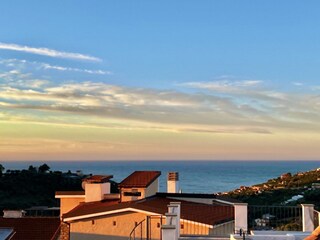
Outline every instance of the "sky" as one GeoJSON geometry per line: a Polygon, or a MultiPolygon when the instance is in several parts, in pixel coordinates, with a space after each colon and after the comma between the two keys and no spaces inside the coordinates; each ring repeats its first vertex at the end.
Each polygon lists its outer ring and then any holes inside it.
{"type": "Polygon", "coordinates": [[[82,0],[54,1],[0,1],[0,161],[35,160],[197,160],[320,160],[320,28],[319,1],[272,0],[268,1],[237,0],[131,1],[86,1],[82,0]]]}

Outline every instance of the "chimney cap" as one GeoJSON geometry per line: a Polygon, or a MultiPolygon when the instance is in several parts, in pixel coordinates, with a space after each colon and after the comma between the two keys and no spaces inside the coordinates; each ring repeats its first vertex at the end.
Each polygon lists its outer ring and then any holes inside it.
{"type": "Polygon", "coordinates": [[[103,183],[108,182],[112,177],[113,179],[113,175],[94,175],[84,179],[83,182],[90,183],[103,183]]]}
{"type": "Polygon", "coordinates": [[[177,172],[168,172],[168,180],[171,181],[178,181],[179,179],[179,173],[177,172]]]}

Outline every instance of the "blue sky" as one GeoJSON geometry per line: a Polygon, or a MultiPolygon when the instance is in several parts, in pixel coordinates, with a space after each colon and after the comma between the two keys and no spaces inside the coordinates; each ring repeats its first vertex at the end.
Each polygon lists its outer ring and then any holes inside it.
{"type": "MultiPolygon", "coordinates": [[[[243,79],[259,79],[287,86],[294,81],[311,83],[316,83],[319,72],[317,68],[319,64],[319,18],[317,1],[267,1],[261,2],[251,1],[150,1],[82,1],[50,2],[34,1],[7,1],[1,3],[1,31],[0,35],[2,42],[38,47],[44,47],[66,51],[86,53],[100,58],[104,61],[95,66],[115,72],[114,76],[107,80],[117,83],[135,86],[146,86],[163,88],[174,87],[174,82],[197,81],[211,81],[218,77],[228,75],[243,79]]],[[[66,61],[67,65],[82,65],[82,63],[66,61]]]]}
{"type": "MultiPolygon", "coordinates": [[[[34,140],[34,150],[27,158],[43,158],[45,152],[35,145],[48,141],[54,141],[58,148],[66,142],[75,147],[60,156],[52,154],[48,159],[79,159],[78,150],[91,143],[102,151],[97,155],[88,154],[86,158],[103,159],[106,152],[110,153],[110,158],[159,159],[183,159],[190,156],[194,159],[238,159],[256,158],[268,159],[317,158],[318,150],[313,147],[320,136],[315,133],[319,129],[320,52],[319,1],[89,1],[1,1],[0,6],[0,100],[2,129],[7,128],[2,140],[16,150],[27,151],[28,147],[24,145],[24,135],[15,131],[17,124],[31,124],[28,136],[34,140]],[[244,149],[252,149],[257,136],[251,134],[268,133],[270,139],[261,139],[261,145],[266,140],[265,149],[258,152],[242,152],[238,138],[245,137],[248,142],[244,149]],[[49,125],[76,127],[70,134],[75,137],[67,140],[62,136],[53,137],[49,125]],[[90,128],[86,134],[93,136],[87,143],[77,141],[78,128],[90,128]],[[106,137],[98,138],[97,125],[115,134],[117,140],[106,137]],[[182,148],[176,151],[165,144],[170,137],[182,148]],[[301,135],[297,135],[297,142],[290,146],[286,143],[298,128],[301,135]],[[292,153],[287,149],[303,143],[298,153],[292,153]],[[201,144],[209,140],[221,142],[221,146],[201,144]],[[155,153],[142,151],[148,142],[155,153]],[[193,156],[181,150],[192,147],[193,156]],[[167,133],[157,142],[160,130],[167,133]],[[99,148],[100,144],[113,146],[104,150],[99,148]],[[129,138],[124,134],[127,129],[132,131],[129,138]],[[120,150],[127,149],[128,155],[122,155],[120,150]],[[271,142],[279,142],[275,150],[271,142]],[[13,145],[14,139],[19,139],[19,144],[13,145]],[[224,149],[222,143],[227,143],[228,147],[224,149]],[[128,148],[118,147],[131,144],[128,148]],[[173,136],[171,132],[182,133],[173,136]]],[[[2,151],[5,158],[19,160],[25,157],[16,155],[4,145],[2,151]]]]}

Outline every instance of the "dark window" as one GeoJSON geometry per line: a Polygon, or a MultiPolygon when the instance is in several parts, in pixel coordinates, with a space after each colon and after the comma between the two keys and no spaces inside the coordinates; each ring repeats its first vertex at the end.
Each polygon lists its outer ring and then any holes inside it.
{"type": "Polygon", "coordinates": [[[157,228],[160,228],[160,223],[157,223],[157,228]]]}
{"type": "Polygon", "coordinates": [[[184,224],[181,224],[180,229],[184,229],[184,224]]]}
{"type": "Polygon", "coordinates": [[[113,226],[116,226],[116,221],[113,221],[113,226]]]}
{"type": "Polygon", "coordinates": [[[95,220],[92,220],[92,225],[96,224],[95,223],[95,220]]]}
{"type": "Polygon", "coordinates": [[[124,196],[141,196],[141,192],[124,192],[124,196]]]}

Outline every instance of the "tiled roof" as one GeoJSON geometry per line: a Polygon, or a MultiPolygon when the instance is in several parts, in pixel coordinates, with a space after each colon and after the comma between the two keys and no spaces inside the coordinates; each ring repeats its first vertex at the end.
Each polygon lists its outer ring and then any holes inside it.
{"type": "MultiPolygon", "coordinates": [[[[85,203],[80,205],[74,209],[67,213],[63,215],[63,219],[82,216],[92,214],[98,214],[103,212],[107,212],[129,208],[145,211],[151,212],[156,214],[160,214],[164,215],[168,210],[167,205],[174,200],[163,197],[157,197],[157,196],[138,201],[130,202],[116,203],[116,201],[110,201],[89,203],[85,203]]],[[[231,206],[215,205],[217,204],[211,205],[203,204],[179,200],[181,203],[181,218],[187,220],[193,221],[206,224],[213,225],[233,219],[233,207],[231,206]]]]}
{"type": "Polygon", "coordinates": [[[60,225],[60,219],[51,217],[50,218],[42,217],[34,217],[12,218],[6,218],[0,217],[0,227],[11,228],[16,232],[11,240],[51,240],[55,233],[58,229],[60,225]]]}
{"type": "MultiPolygon", "coordinates": [[[[105,201],[90,202],[86,203],[84,202],[79,205],[67,213],[63,214],[63,218],[67,218],[85,215],[90,214],[92,214],[106,211],[106,209],[110,210],[114,210],[113,206],[117,206],[119,205],[123,206],[122,202],[120,205],[119,201],[120,200],[103,200],[105,201]]],[[[118,209],[118,207],[114,208],[117,209],[118,209]]]]}
{"type": "Polygon", "coordinates": [[[236,199],[229,197],[230,196],[212,194],[198,193],[173,193],[159,192],[155,194],[160,197],[166,197],[171,198],[169,197],[176,198],[194,198],[211,199],[216,202],[222,201],[223,202],[231,204],[238,203],[242,203],[242,202],[236,199]]]}
{"type": "Polygon", "coordinates": [[[95,175],[91,176],[87,178],[86,177],[83,181],[85,182],[92,183],[101,183],[108,182],[112,177],[113,179],[113,175],[95,175]]]}
{"type": "Polygon", "coordinates": [[[145,188],[147,187],[158,178],[161,174],[161,172],[159,171],[136,171],[134,172],[126,178],[119,184],[119,188],[128,188],[135,187],[140,188],[145,188]]]}

